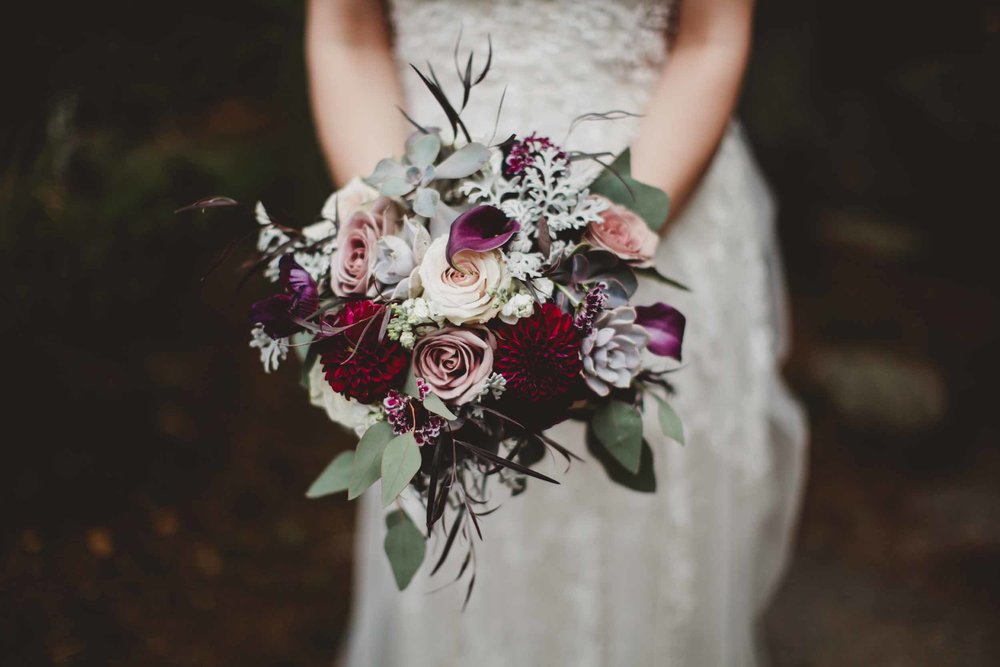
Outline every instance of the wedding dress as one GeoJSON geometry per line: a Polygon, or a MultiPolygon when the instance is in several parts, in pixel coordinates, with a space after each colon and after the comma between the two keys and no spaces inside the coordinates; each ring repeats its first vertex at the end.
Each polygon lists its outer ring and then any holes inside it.
{"type": "MultiPolygon", "coordinates": [[[[464,584],[441,588],[448,579],[426,576],[441,542],[429,541],[427,561],[405,592],[397,591],[383,549],[385,525],[377,487],[362,499],[357,547],[355,601],[345,660],[351,667],[431,666],[606,667],[668,666],[727,667],[759,664],[753,627],[786,562],[801,488],[806,433],[803,415],[778,376],[786,344],[781,275],[773,235],[774,206],[738,124],[730,126],[700,186],[660,247],[658,265],[694,290],[688,294],[651,281],[642,283],[634,303],[670,302],[688,316],[683,369],[672,376],[678,390],[673,402],[685,425],[686,446],[661,437],[654,408],[646,411],[644,428],[654,453],[657,492],[639,493],[612,483],[584,446],[582,425],[571,421],[548,433],[587,459],[564,474],[565,462],[545,460],[538,469],[561,479],[559,487],[531,479],[527,490],[481,521],[485,540],[477,544],[477,579],[468,607],[463,612],[464,584]]],[[[390,4],[400,74],[404,83],[407,110],[418,122],[447,126],[439,108],[407,64],[432,64],[442,82],[454,81],[453,51],[460,28],[463,49],[474,48],[481,66],[491,37],[494,65],[462,116],[471,130],[490,136],[502,90],[507,88],[497,136],[535,131],[561,142],[573,117],[616,109],[641,112],[666,57],[672,10],[667,0],[398,0],[390,4]]],[[[635,119],[583,122],[565,144],[570,149],[619,152],[632,141],[635,119]]]]}

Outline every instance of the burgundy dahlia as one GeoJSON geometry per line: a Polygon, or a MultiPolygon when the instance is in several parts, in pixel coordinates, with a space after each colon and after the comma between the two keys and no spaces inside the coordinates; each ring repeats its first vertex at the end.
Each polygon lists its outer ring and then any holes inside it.
{"type": "Polygon", "coordinates": [[[550,302],[535,308],[534,314],[511,325],[503,325],[496,330],[496,349],[494,353],[493,371],[505,376],[506,387],[503,397],[506,401],[514,401],[519,403],[546,404],[558,403],[567,398],[572,390],[577,387],[582,367],[580,355],[580,341],[572,317],[550,302]]]}
{"type": "Polygon", "coordinates": [[[378,339],[384,306],[368,300],[347,303],[328,324],[342,331],[318,343],[322,367],[327,381],[334,391],[367,404],[381,401],[391,389],[401,384],[406,370],[409,355],[397,342],[378,339]]]}

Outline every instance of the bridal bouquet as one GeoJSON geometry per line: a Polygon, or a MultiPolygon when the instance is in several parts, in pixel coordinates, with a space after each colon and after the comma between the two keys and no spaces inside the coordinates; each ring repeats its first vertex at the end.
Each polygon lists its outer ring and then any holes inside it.
{"type": "MultiPolygon", "coordinates": [[[[388,514],[385,547],[399,588],[405,588],[425,558],[425,539],[439,531],[437,572],[457,542],[466,552],[457,577],[466,576],[483,515],[495,509],[495,490],[524,491],[527,477],[558,483],[530,467],[551,450],[570,461],[578,456],[546,435],[544,430],[570,417],[587,423],[588,447],[615,481],[643,491],[655,490],[649,446],[644,442],[640,408],[647,393],[658,403],[661,427],[670,438],[682,440],[681,423],[666,401],[671,389],[664,371],[653,370],[649,354],[680,360],[685,318],[667,303],[632,304],[641,273],[684,289],[655,270],[656,228],[667,218],[667,195],[631,178],[627,151],[588,184],[573,176],[579,160],[601,161],[606,155],[573,153],[536,134],[514,135],[499,143],[474,141],[460,115],[470,91],[486,73],[473,80],[470,64],[459,72],[464,94],[461,108],[453,106],[434,75],[417,72],[447,115],[453,139],[446,141],[441,130],[415,123],[400,159],[383,159],[366,178],[352,180],[327,200],[318,222],[298,230],[278,223],[257,203],[259,266],[280,291],[252,305],[252,342],[269,372],[296,349],[303,361],[303,379],[312,401],[361,436],[357,448],[337,456],[306,493],[312,498],[345,491],[352,500],[380,480],[381,503],[398,507],[388,514]]],[[[616,113],[587,115],[579,120],[612,118],[616,113]]]]}

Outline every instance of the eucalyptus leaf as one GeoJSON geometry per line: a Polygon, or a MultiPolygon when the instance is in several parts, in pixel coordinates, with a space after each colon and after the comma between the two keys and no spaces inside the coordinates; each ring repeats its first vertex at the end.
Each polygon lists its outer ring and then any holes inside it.
{"type": "Polygon", "coordinates": [[[646,493],[656,492],[657,486],[653,464],[653,457],[651,448],[644,439],[642,443],[638,473],[633,473],[627,470],[602,446],[593,433],[593,429],[588,428],[586,434],[586,441],[588,449],[601,465],[612,481],[635,491],[646,493]]]}
{"type": "Polygon", "coordinates": [[[432,164],[439,154],[441,145],[440,139],[437,134],[426,134],[418,132],[410,136],[406,143],[406,156],[409,163],[421,169],[421,170],[432,164]]]}
{"type": "Polygon", "coordinates": [[[415,373],[415,368],[412,363],[408,368],[407,372],[402,390],[406,395],[419,398],[419,389],[417,385],[415,373]]]}
{"type": "Polygon", "coordinates": [[[375,422],[363,435],[356,449],[352,465],[348,491],[348,499],[355,499],[371,486],[380,477],[383,451],[388,443],[395,436],[392,427],[386,422],[375,422]]]}
{"type": "Polygon", "coordinates": [[[599,408],[592,418],[591,425],[599,441],[609,453],[631,473],[637,473],[639,469],[642,440],[642,422],[640,412],[632,405],[616,400],[611,400],[599,408]]]}
{"type": "Polygon", "coordinates": [[[489,161],[490,151],[486,146],[473,142],[462,147],[436,166],[436,179],[455,179],[467,177],[480,170],[489,161]]]}
{"type": "Polygon", "coordinates": [[[426,540],[424,536],[413,522],[402,510],[396,510],[386,516],[387,533],[384,542],[384,548],[399,590],[405,589],[409,584],[425,558],[426,540]]]}
{"type": "Polygon", "coordinates": [[[598,176],[589,188],[591,193],[605,196],[611,201],[629,208],[643,218],[651,229],[658,230],[663,226],[669,213],[670,199],[661,189],[639,182],[631,176],[630,149],[625,149],[613,163],[598,176]]]}
{"type": "Polygon", "coordinates": [[[306,493],[306,498],[316,498],[344,491],[348,489],[352,469],[352,465],[355,454],[353,451],[345,451],[338,455],[324,470],[319,477],[315,480],[306,493]]]}
{"type": "Polygon", "coordinates": [[[428,394],[423,400],[424,407],[429,411],[450,421],[457,419],[457,415],[454,414],[436,394],[428,394]]]}
{"type": "Polygon", "coordinates": [[[663,434],[682,445],[685,445],[683,424],[680,418],[671,406],[663,399],[653,394],[658,404],[658,415],[659,421],[663,434]]]}
{"type": "Polygon", "coordinates": [[[382,493],[383,506],[388,506],[410,482],[419,469],[422,461],[418,446],[412,433],[405,433],[390,440],[383,450],[381,461],[382,493]]]}
{"type": "Polygon", "coordinates": [[[431,188],[422,187],[417,189],[415,197],[413,201],[413,210],[419,215],[429,218],[433,217],[436,211],[437,205],[440,200],[440,196],[439,192],[431,188]]]}

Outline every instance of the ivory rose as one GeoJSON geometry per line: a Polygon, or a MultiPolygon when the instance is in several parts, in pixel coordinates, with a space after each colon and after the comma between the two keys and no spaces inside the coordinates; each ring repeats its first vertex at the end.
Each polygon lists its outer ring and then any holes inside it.
{"type": "Polygon", "coordinates": [[[413,348],[414,375],[424,379],[432,392],[442,399],[460,405],[473,400],[482,388],[482,383],[492,374],[493,360],[493,351],[488,339],[490,335],[483,329],[447,327],[419,339],[413,348]]]}
{"type": "Polygon", "coordinates": [[[331,258],[331,287],[335,294],[342,296],[359,294],[372,296],[375,292],[373,276],[377,255],[377,242],[384,236],[396,233],[399,228],[399,215],[394,203],[386,197],[378,197],[341,219],[337,237],[337,247],[331,258]]]}
{"type": "Polygon", "coordinates": [[[608,250],[629,264],[636,267],[648,267],[652,265],[659,239],[656,233],[652,231],[638,214],[621,205],[608,201],[609,207],[600,214],[602,222],[589,224],[584,238],[597,248],[608,250]]]}
{"type": "Polygon", "coordinates": [[[427,250],[418,272],[423,291],[423,296],[430,304],[433,313],[456,325],[485,322],[496,316],[502,306],[501,294],[510,287],[511,278],[502,254],[498,249],[485,252],[461,251],[453,256],[453,266],[449,265],[446,253],[448,238],[443,236],[433,241],[427,250]]]}

